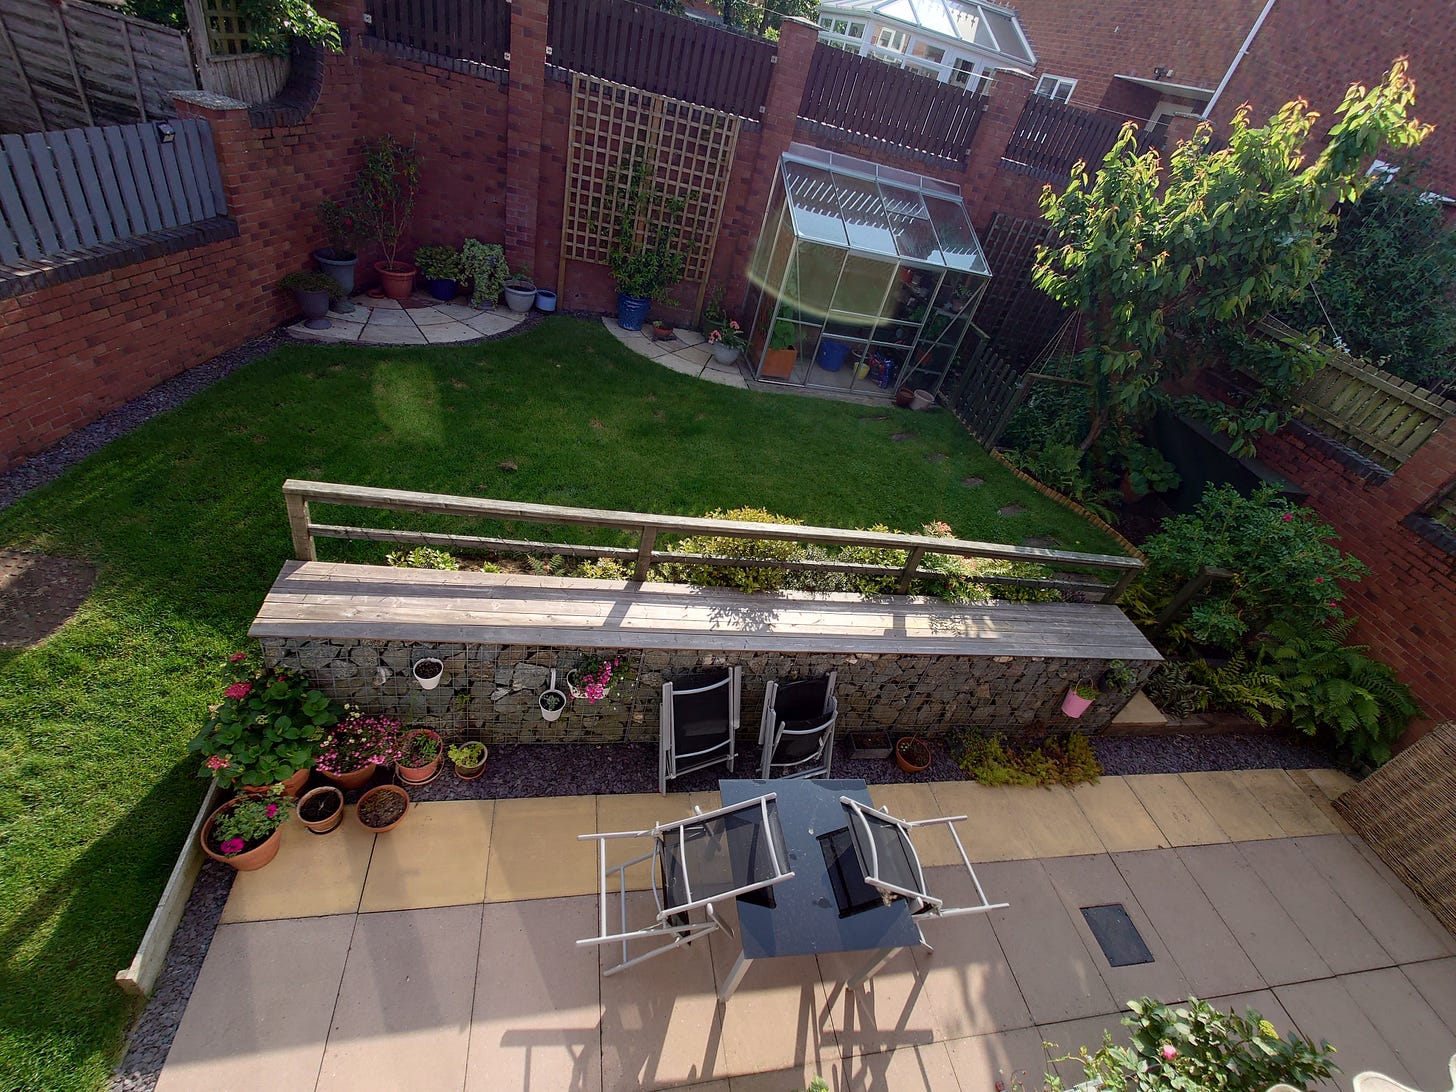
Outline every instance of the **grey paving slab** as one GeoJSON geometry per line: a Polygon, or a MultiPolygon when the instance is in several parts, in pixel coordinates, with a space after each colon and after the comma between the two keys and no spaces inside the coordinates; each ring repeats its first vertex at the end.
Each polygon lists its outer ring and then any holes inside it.
{"type": "MultiPolygon", "coordinates": [[[[832,1057],[839,1053],[838,1041],[824,1001],[818,964],[812,956],[761,960],[753,964],[738,989],[721,1009],[721,1045],[725,1072],[735,1076],[800,1066],[819,1056],[832,1057]]],[[[736,940],[721,932],[713,935],[708,942],[717,980],[721,982],[731,970],[740,949],[736,940]]]]}
{"type": "Polygon", "coordinates": [[[701,374],[700,378],[719,385],[747,389],[747,383],[740,375],[710,370],[701,374]]]}
{"type": "Polygon", "coordinates": [[[1269,1021],[1282,1036],[1294,1029],[1294,1021],[1285,1011],[1272,989],[1267,989],[1218,997],[1204,998],[1208,1003],[1225,1012],[1232,1011],[1243,1017],[1250,1008],[1257,1011],[1261,1017],[1269,1021]]]}
{"type": "Polygon", "coordinates": [[[434,312],[446,319],[463,322],[495,313],[491,310],[483,310],[461,303],[444,303],[433,308],[434,312]]]}
{"type": "Polygon", "coordinates": [[[1449,958],[1405,965],[1401,970],[1452,1033],[1456,1035],[1456,958],[1449,958]]]}
{"type": "Polygon", "coordinates": [[[1019,1079],[1025,1088],[1040,1089],[1046,1069],[1045,1056],[1040,1033],[1034,1028],[954,1039],[944,1043],[961,1090],[991,1090],[999,1079],[1006,1088],[1011,1088],[1013,1079],[1019,1079]]]}
{"type": "Polygon", "coordinates": [[[601,1009],[599,960],[595,949],[578,947],[572,940],[594,934],[597,926],[596,897],[576,897],[489,904],[484,906],[465,1081],[466,1092],[509,1088],[583,1091],[601,1089],[601,1009]]]}
{"type": "MultiPolygon", "coordinates": [[[[910,952],[901,952],[863,986],[852,990],[845,985],[851,977],[864,970],[870,958],[862,952],[817,956],[826,1012],[841,1054],[845,1057],[905,1049],[935,1042],[937,1015],[918,965],[910,952]]],[[[756,965],[749,973],[757,973],[756,965]]]]}
{"type": "Polygon", "coordinates": [[[1207,894],[1187,868],[1176,850],[1165,849],[1116,854],[1114,858],[1118,869],[1183,974],[1187,987],[1177,995],[1211,996],[1259,989],[1267,983],[1208,899],[1207,894]]]}
{"type": "Polygon", "coordinates": [[[303,340],[326,342],[345,342],[357,340],[363,327],[361,324],[349,324],[335,323],[329,329],[319,330],[310,329],[302,323],[288,327],[288,335],[303,340]]]}
{"type": "Polygon", "coordinates": [[[1400,895],[1398,880],[1393,887],[1342,834],[1296,839],[1300,851],[1339,893],[1342,899],[1386,952],[1398,963],[1415,962],[1451,954],[1443,931],[1424,908],[1418,914],[1400,895]]]}
{"type": "Polygon", "coordinates": [[[1449,1060],[1456,1051],[1456,1037],[1400,968],[1386,968],[1342,977],[1340,981],[1385,1042],[1394,1052],[1419,1089],[1446,1089],[1448,1080],[1449,1060]]]}
{"type": "Polygon", "coordinates": [[[1278,839],[1261,842],[1241,842],[1238,849],[1313,946],[1323,961],[1336,973],[1347,973],[1391,965],[1394,961],[1371,935],[1365,926],[1292,839],[1278,839]]]}
{"type": "Polygon", "coordinates": [[[701,333],[695,330],[674,327],[675,336],[685,345],[690,346],[704,344],[706,340],[705,336],[701,333]]]}
{"type": "Polygon", "coordinates": [[[991,924],[1034,1020],[1040,1024],[1114,1012],[1122,1001],[1114,999],[1045,869],[1038,861],[990,862],[976,869],[987,892],[995,892],[996,900],[1011,903],[1011,911],[991,919],[991,924]]]}
{"type": "Polygon", "coordinates": [[[519,325],[522,320],[521,316],[493,312],[478,313],[473,317],[462,320],[468,326],[482,336],[491,336],[503,333],[512,329],[519,325]]]}
{"type": "Polygon", "coordinates": [[[362,344],[389,345],[412,344],[426,344],[424,336],[413,324],[397,327],[377,327],[372,322],[363,329],[358,340],[362,344]]]}
{"type": "Polygon", "coordinates": [[[1387,1044],[1340,979],[1332,978],[1276,987],[1274,992],[1300,1033],[1316,1042],[1327,1040],[1337,1048],[1336,1061],[1343,1071],[1334,1079],[1338,1089],[1351,1090],[1354,1075],[1365,1070],[1376,1070],[1405,1083],[1410,1083],[1411,1079],[1394,1050],[1387,1044]]]}
{"type": "Polygon", "coordinates": [[[678,349],[675,355],[680,359],[697,364],[700,368],[711,360],[711,350],[704,345],[699,344],[685,347],[678,349]]]}
{"type": "Polygon", "coordinates": [[[1446,929],[1424,904],[1418,895],[1403,883],[1400,879],[1364,840],[1357,835],[1346,835],[1349,843],[1369,865],[1418,917],[1422,920],[1448,955],[1456,955],[1456,936],[1446,929]]]}
{"type": "MultiPolygon", "coordinates": [[[[1189,982],[1146,912],[1109,855],[1099,854],[1048,859],[1043,864],[1104,981],[1117,1001],[1147,995],[1166,1002],[1184,998],[1190,991],[1189,982]],[[1153,962],[1117,967],[1111,966],[1081,912],[1081,908],[1121,903],[1154,957],[1153,962]]],[[[1171,850],[1153,851],[1171,856],[1171,850]]]]}
{"type": "Polygon", "coordinates": [[[1085,1071],[1078,1062],[1062,1059],[1077,1055],[1082,1047],[1093,1053],[1102,1046],[1106,1035],[1118,1045],[1128,1045],[1131,1041],[1129,1030],[1121,1023],[1122,1016],[1128,1014],[1124,1006],[1117,1011],[1097,1016],[1039,1026],[1036,1030],[1046,1044],[1045,1053],[1047,1072],[1058,1074],[1068,1086],[1085,1080],[1085,1071]]]}
{"type": "Polygon", "coordinates": [[[415,324],[410,312],[402,309],[376,309],[369,317],[367,324],[370,328],[379,327],[413,327],[415,324]]]}
{"type": "Polygon", "coordinates": [[[355,922],[353,914],[312,918],[240,923],[220,926],[214,935],[182,1021],[156,1085],[159,1092],[205,1092],[254,1088],[313,1089],[322,1058],[355,922]]]}
{"type": "Polygon", "coordinates": [[[386,298],[370,296],[366,294],[355,298],[355,303],[371,311],[382,310],[392,310],[403,309],[399,301],[386,298]]]}
{"type": "Polygon", "coordinates": [[[427,342],[432,344],[457,342],[475,339],[482,336],[466,324],[452,321],[438,324],[421,326],[420,328],[427,342]]]}
{"type": "Polygon", "coordinates": [[[448,303],[426,308],[410,309],[407,313],[417,326],[422,327],[460,321],[456,318],[443,312],[441,308],[445,306],[454,306],[448,303]]]}
{"type": "Polygon", "coordinates": [[[1308,939],[1234,844],[1180,848],[1179,856],[1265,983],[1272,985],[1324,977],[1332,973],[1308,939]]]}
{"type": "Polygon", "coordinates": [[[360,914],[348,956],[317,1085],[319,1092],[387,1086],[391,1079],[401,1088],[460,1088],[464,1084],[483,906],[478,905],[360,914]]]}
{"type": "Polygon", "coordinates": [[[892,1090],[896,1092],[946,1092],[959,1086],[946,1044],[932,1043],[900,1050],[851,1057],[844,1061],[841,1089],[892,1090]]]}

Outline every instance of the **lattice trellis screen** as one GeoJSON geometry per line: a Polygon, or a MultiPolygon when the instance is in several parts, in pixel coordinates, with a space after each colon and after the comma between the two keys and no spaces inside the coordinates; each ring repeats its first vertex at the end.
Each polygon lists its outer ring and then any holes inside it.
{"type": "Polygon", "coordinates": [[[686,261],[685,281],[705,282],[711,263],[741,121],[733,115],[577,73],[573,79],[572,117],[562,240],[562,258],[606,264],[617,211],[623,196],[622,182],[640,162],[649,165],[653,177],[665,196],[685,201],[683,227],[686,261]]]}
{"type": "Polygon", "coordinates": [[[214,56],[229,56],[248,52],[251,47],[246,18],[240,14],[235,0],[200,0],[204,12],[209,53],[214,56]]]}

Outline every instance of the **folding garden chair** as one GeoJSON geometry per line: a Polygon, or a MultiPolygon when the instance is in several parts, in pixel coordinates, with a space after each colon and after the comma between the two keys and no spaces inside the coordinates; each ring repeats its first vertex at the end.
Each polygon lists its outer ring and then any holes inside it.
{"type": "Polygon", "coordinates": [[[668,779],[724,762],[732,772],[736,756],[736,738],[740,720],[741,668],[733,666],[664,682],[660,721],[659,791],[665,793],[668,779]]]}
{"type": "Polygon", "coordinates": [[[953,825],[967,819],[965,815],[908,822],[890,815],[886,809],[876,810],[846,796],[841,796],[840,801],[849,812],[851,837],[866,882],[877,889],[887,904],[898,898],[905,899],[912,914],[929,914],[940,917],[980,913],[1007,907],[1007,903],[990,903],[953,825]],[[929,891],[920,859],[910,836],[911,830],[944,823],[951,835],[980,900],[974,905],[950,907],[929,891]]]}
{"type": "Polygon", "coordinates": [[[713,903],[762,891],[791,878],[774,793],[769,794],[707,812],[703,812],[647,830],[579,835],[580,840],[598,839],[600,913],[598,936],[577,940],[578,947],[621,942],[622,961],[602,973],[609,975],[680,947],[720,929],[733,932],[717,915],[713,903]],[[650,861],[652,890],[656,906],[655,919],[637,929],[627,928],[627,869],[650,861]],[[651,849],[617,866],[607,867],[606,841],[624,838],[650,839],[651,849]],[[611,873],[618,874],[617,892],[621,930],[609,932],[607,906],[611,873]],[[657,942],[650,950],[634,957],[629,954],[628,943],[637,940],[657,942]],[[703,909],[705,919],[693,922],[691,913],[703,909]]]}
{"type": "Polygon", "coordinates": [[[777,776],[794,778],[827,777],[831,774],[835,726],[837,721],[837,702],[834,693],[838,672],[831,672],[826,675],[780,684],[772,679],[767,684],[759,740],[763,750],[761,777],[768,779],[777,776]]]}

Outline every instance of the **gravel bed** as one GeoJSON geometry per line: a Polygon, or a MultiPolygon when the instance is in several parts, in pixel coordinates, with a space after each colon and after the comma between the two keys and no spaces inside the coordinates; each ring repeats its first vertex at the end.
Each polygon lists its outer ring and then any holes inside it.
{"type": "Polygon", "coordinates": [[[1280,769],[1329,768],[1336,766],[1328,752],[1306,737],[1268,733],[1244,734],[1153,735],[1092,738],[1093,749],[1106,775],[1219,771],[1269,768],[1280,769]]]}

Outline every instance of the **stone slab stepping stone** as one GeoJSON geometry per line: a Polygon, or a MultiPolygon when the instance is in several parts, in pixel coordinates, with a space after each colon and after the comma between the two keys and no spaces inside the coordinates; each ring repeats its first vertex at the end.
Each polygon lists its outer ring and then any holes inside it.
{"type": "Polygon", "coordinates": [[[1018,516],[1024,514],[1029,510],[1025,507],[1017,504],[1010,504],[998,509],[998,514],[1004,517],[1009,517],[1018,516]]]}
{"type": "Polygon", "coordinates": [[[895,442],[902,442],[914,438],[915,434],[912,432],[903,431],[895,433],[891,436],[891,440],[895,442]]]}
{"type": "Polygon", "coordinates": [[[933,464],[937,464],[945,461],[950,457],[946,454],[937,452],[926,455],[926,461],[933,464]]]}
{"type": "Polygon", "coordinates": [[[981,486],[985,483],[985,479],[978,476],[969,476],[961,479],[961,485],[968,488],[976,488],[981,486]]]}

